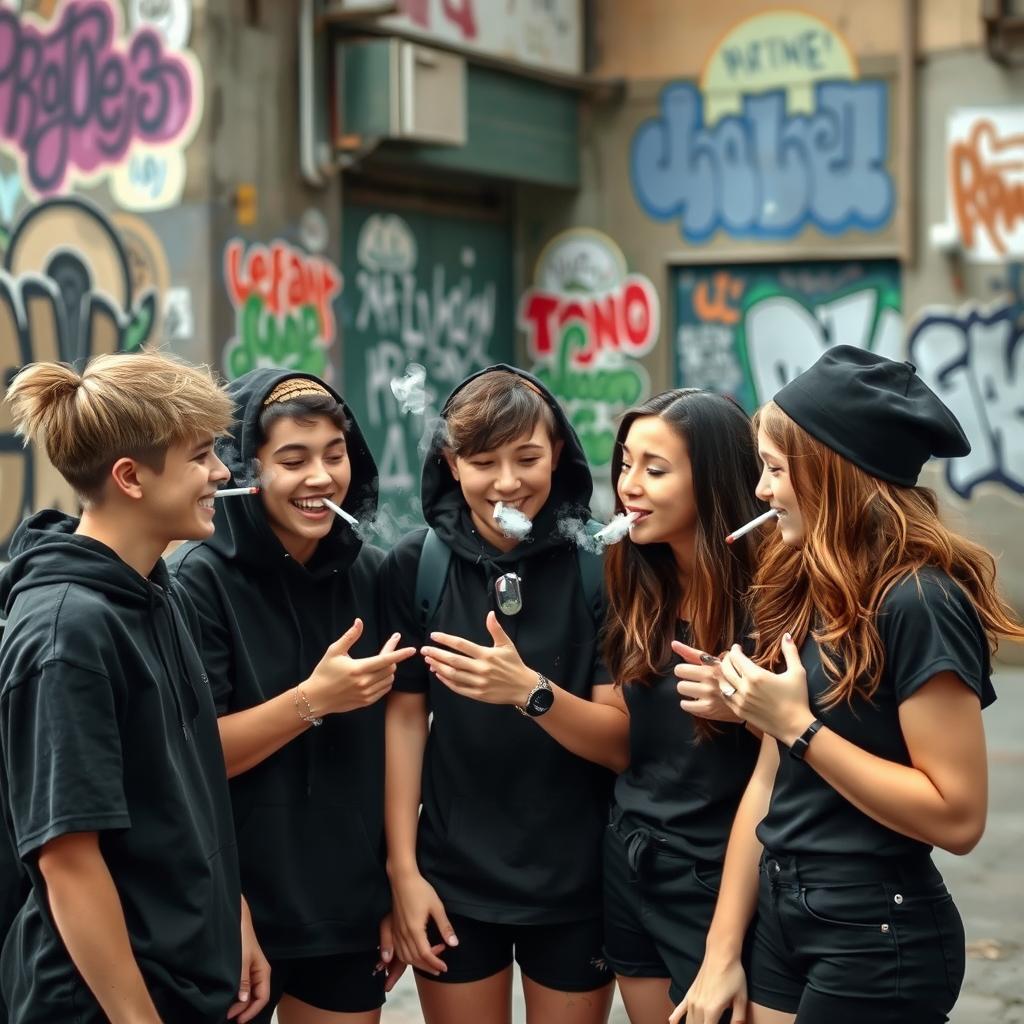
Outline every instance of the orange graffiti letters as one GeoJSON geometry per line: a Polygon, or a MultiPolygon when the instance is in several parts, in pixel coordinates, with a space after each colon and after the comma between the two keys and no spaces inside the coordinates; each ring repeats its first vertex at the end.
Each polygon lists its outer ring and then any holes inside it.
{"type": "Polygon", "coordinates": [[[999,138],[996,127],[989,120],[979,120],[967,139],[953,144],[950,153],[950,174],[954,210],[965,249],[973,249],[978,231],[986,233],[997,252],[1004,255],[1007,250],[1005,236],[1013,232],[1019,222],[1024,219],[1024,181],[1020,180],[1020,172],[1024,170],[1024,135],[1013,135],[999,138]],[[1018,180],[1010,180],[1012,173],[1018,180]]]}
{"type": "Polygon", "coordinates": [[[734,325],[739,321],[740,312],[729,303],[741,297],[745,286],[741,278],[734,277],[727,271],[719,271],[714,276],[714,299],[710,298],[708,282],[704,281],[699,282],[693,292],[693,302],[694,312],[701,321],[734,325]]]}

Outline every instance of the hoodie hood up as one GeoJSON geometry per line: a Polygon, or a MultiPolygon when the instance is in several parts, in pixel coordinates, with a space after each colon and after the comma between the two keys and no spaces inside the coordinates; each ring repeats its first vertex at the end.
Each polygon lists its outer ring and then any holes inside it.
{"type": "Polygon", "coordinates": [[[589,507],[593,486],[591,472],[578,437],[559,403],[537,378],[522,370],[506,364],[496,364],[471,375],[454,389],[446,401],[441,414],[443,420],[456,396],[469,384],[485,374],[502,371],[514,374],[533,385],[544,397],[554,415],[559,434],[564,443],[552,480],[550,496],[534,522],[530,535],[507,553],[499,552],[480,537],[474,526],[459,484],[452,475],[443,455],[445,441],[443,429],[435,430],[423,465],[421,491],[424,518],[446,544],[461,555],[475,561],[483,558],[497,565],[512,565],[520,560],[571,543],[558,525],[568,519],[585,525],[590,516],[589,507]]]}
{"type": "MultiPolygon", "coordinates": [[[[346,431],[347,446],[352,472],[343,507],[361,521],[372,518],[377,510],[378,486],[377,466],[351,409],[331,386],[313,375],[271,368],[251,370],[234,381],[225,389],[235,402],[235,420],[230,435],[217,443],[217,453],[232,474],[232,487],[258,483],[256,457],[261,441],[259,423],[265,399],[281,381],[296,378],[310,379],[324,387],[341,406],[349,425],[346,431]]],[[[359,554],[362,542],[350,526],[336,517],[328,535],[321,540],[313,557],[304,567],[290,559],[269,523],[261,496],[253,495],[222,499],[217,502],[214,536],[203,542],[226,559],[235,559],[277,571],[287,562],[297,571],[319,575],[348,567],[359,554]]]]}

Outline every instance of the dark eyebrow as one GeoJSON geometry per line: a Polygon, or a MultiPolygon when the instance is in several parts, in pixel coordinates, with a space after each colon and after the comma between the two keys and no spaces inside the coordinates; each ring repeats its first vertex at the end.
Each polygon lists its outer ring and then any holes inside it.
{"type": "Polygon", "coordinates": [[[535,449],[540,451],[544,450],[543,446],[539,444],[531,442],[527,442],[517,447],[516,451],[522,451],[528,449],[535,449]]]}
{"type": "MultiPolygon", "coordinates": [[[[284,453],[305,453],[311,450],[309,446],[299,443],[291,443],[293,444],[284,445],[274,451],[274,457],[284,453]]],[[[325,447],[325,450],[339,445],[343,446],[347,444],[344,436],[339,436],[328,443],[325,447]]]]}
{"type": "MultiPolygon", "coordinates": [[[[666,462],[671,463],[671,459],[656,452],[648,451],[642,452],[642,457],[650,459],[651,458],[659,459],[666,462]]],[[[630,454],[628,447],[624,442],[621,446],[625,454],[630,454]]]]}

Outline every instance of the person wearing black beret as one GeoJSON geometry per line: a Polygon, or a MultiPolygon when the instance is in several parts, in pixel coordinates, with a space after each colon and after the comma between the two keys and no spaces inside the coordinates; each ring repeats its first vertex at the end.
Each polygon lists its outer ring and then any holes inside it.
{"type": "Polygon", "coordinates": [[[716,1024],[724,1011],[749,1024],[852,1024],[860,1021],[926,1024],[947,1020],[963,980],[965,955],[964,924],[930,856],[933,846],[966,855],[982,836],[987,812],[987,769],[981,710],[994,700],[990,658],[1000,636],[1024,641],[1024,628],[996,592],[993,556],[943,525],[934,494],[916,483],[927,459],[961,457],[971,450],[960,424],[909,365],[856,348],[837,345],[783,389],[755,417],[762,473],[756,493],[776,511],[777,527],[761,548],[750,604],[758,643],[752,659],[735,646],[722,659],[719,686],[736,714],[764,734],[761,756],[734,821],[721,888],[700,974],[671,1019],[716,1024]],[[740,961],[745,935],[751,952],[746,973],[740,961]]]}

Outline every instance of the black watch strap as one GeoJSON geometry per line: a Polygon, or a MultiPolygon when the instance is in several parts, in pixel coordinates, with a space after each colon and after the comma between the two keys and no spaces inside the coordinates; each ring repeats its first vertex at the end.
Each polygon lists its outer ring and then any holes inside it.
{"type": "Polygon", "coordinates": [[[815,719],[798,739],[794,741],[789,750],[790,756],[798,760],[803,761],[810,742],[813,737],[823,726],[823,722],[817,719],[815,719]]]}

